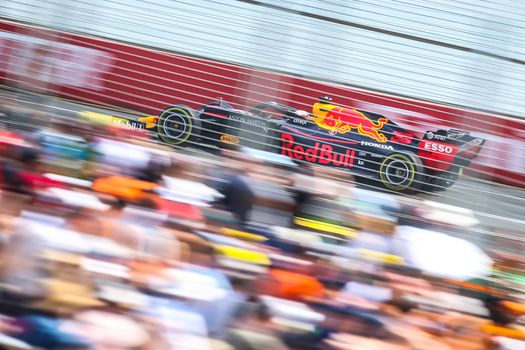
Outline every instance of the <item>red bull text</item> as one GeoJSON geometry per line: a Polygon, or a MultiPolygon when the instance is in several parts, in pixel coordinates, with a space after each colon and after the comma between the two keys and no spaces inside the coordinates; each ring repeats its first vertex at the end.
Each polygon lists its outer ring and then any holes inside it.
{"type": "Polygon", "coordinates": [[[345,149],[345,153],[339,153],[334,151],[332,145],[316,142],[313,148],[305,145],[296,145],[294,138],[291,134],[281,133],[281,139],[282,143],[281,154],[297,160],[303,160],[324,165],[330,165],[343,168],[353,168],[355,150],[345,149]]]}
{"type": "Polygon", "coordinates": [[[353,129],[357,129],[360,134],[368,137],[382,143],[387,142],[387,139],[384,134],[379,132],[383,127],[384,124],[388,122],[388,118],[380,118],[375,122],[370,119],[361,112],[355,109],[345,108],[332,105],[322,104],[322,107],[314,105],[313,110],[315,116],[310,118],[313,121],[320,127],[329,131],[331,134],[338,133],[344,134],[349,132],[353,129]]]}

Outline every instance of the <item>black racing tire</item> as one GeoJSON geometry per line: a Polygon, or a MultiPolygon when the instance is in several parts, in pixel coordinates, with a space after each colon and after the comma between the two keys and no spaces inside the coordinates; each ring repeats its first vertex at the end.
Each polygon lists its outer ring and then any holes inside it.
{"type": "Polygon", "coordinates": [[[425,178],[423,163],[420,158],[414,155],[401,153],[394,153],[384,158],[380,165],[379,176],[381,183],[386,189],[397,192],[401,192],[418,190],[423,186],[425,178]]]}
{"type": "Polygon", "coordinates": [[[196,116],[190,107],[183,105],[175,105],[167,108],[160,113],[158,118],[156,127],[158,136],[162,142],[172,146],[188,146],[197,141],[201,130],[200,120],[196,116]]]}
{"type": "Polygon", "coordinates": [[[454,185],[459,178],[461,171],[461,166],[453,165],[448,171],[441,173],[430,175],[427,176],[427,181],[426,188],[428,191],[437,192],[444,191],[454,185]]]}

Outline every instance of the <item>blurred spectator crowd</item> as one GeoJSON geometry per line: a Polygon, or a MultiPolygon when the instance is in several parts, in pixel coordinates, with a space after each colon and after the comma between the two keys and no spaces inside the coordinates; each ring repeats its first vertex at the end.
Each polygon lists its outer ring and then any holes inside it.
{"type": "Polygon", "coordinates": [[[100,115],[100,123],[87,122],[74,110],[66,117],[35,109],[35,105],[7,99],[0,100],[3,128],[0,132],[0,180],[1,186],[0,235],[0,349],[234,349],[238,350],[387,349],[525,349],[523,263],[519,254],[484,252],[460,235],[477,223],[469,211],[356,187],[350,175],[319,167],[299,166],[278,157],[251,150],[223,150],[212,156],[195,157],[183,150],[166,149],[148,136],[113,127],[100,115]]]}

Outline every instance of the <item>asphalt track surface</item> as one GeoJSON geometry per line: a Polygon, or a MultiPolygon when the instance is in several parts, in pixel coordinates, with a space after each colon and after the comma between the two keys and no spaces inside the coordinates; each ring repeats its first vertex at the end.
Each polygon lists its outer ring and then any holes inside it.
{"type": "MultiPolygon", "coordinates": [[[[474,236],[470,237],[483,245],[491,244],[494,232],[501,235],[514,237],[520,240],[525,239],[525,190],[519,188],[482,180],[469,176],[462,176],[455,185],[446,191],[435,194],[420,194],[410,196],[415,199],[427,200],[473,210],[476,218],[481,222],[472,232],[474,236]]],[[[108,108],[54,98],[47,98],[33,107],[58,115],[75,118],[78,111],[90,111],[132,119],[146,115],[128,110],[108,108]]],[[[198,147],[188,147],[177,151],[192,157],[213,160],[218,160],[217,156],[198,147]]],[[[277,189],[266,188],[265,196],[273,196],[277,197],[286,196],[284,192],[277,189]]],[[[0,98],[12,100],[18,96],[10,92],[0,91],[0,98]]],[[[371,188],[366,184],[361,186],[367,188],[371,188]]]]}

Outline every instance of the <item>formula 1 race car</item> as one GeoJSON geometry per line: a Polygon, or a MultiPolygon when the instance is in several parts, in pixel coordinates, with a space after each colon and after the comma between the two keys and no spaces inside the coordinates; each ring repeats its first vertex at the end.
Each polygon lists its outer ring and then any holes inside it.
{"type": "Polygon", "coordinates": [[[379,180],[383,186],[390,190],[397,191],[420,189],[443,190],[453,185],[461,173],[463,167],[467,167],[480,151],[486,140],[471,136],[468,132],[455,129],[428,131],[420,139],[412,132],[401,127],[385,116],[365,111],[337,106],[330,97],[325,96],[313,105],[312,111],[308,112],[274,102],[262,103],[249,110],[240,110],[221,100],[211,102],[197,110],[183,105],[174,105],[161,112],[156,121],[157,133],[162,141],[171,145],[188,145],[200,143],[222,147],[228,144],[237,144],[279,153],[299,162],[309,162],[349,170],[358,175],[379,180]]]}
{"type": "Polygon", "coordinates": [[[387,189],[394,191],[419,190],[433,191],[444,190],[455,183],[464,167],[468,167],[481,149],[486,140],[469,135],[466,131],[450,129],[425,132],[422,138],[417,137],[414,132],[404,129],[385,116],[365,111],[336,105],[330,97],[324,96],[314,104],[311,113],[275,102],[262,103],[248,110],[236,109],[222,100],[212,101],[197,110],[182,104],[173,105],[165,109],[156,117],[148,117],[125,122],[134,128],[155,130],[159,138],[165,143],[172,146],[205,145],[221,148],[239,145],[282,154],[299,163],[308,162],[348,170],[356,175],[377,180],[387,189]]]}

